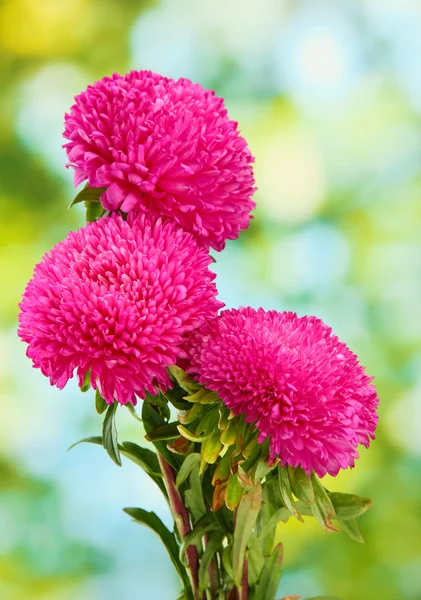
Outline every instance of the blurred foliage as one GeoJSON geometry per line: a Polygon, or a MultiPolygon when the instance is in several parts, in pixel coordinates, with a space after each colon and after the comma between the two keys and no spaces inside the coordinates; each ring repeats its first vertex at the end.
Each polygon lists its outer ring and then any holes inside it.
{"type": "Polygon", "coordinates": [[[279,528],[278,535],[286,547],[280,596],[330,594],[349,600],[421,600],[421,448],[419,426],[421,419],[421,278],[420,226],[421,122],[421,8],[417,0],[396,3],[383,0],[324,2],[226,0],[142,2],[138,0],[5,0],[0,5],[0,215],[0,275],[3,283],[0,307],[0,389],[3,413],[0,425],[0,598],[11,599],[138,598],[141,582],[149,581],[145,597],[173,600],[176,589],[170,566],[143,532],[126,533],[125,519],[111,518],[123,506],[155,501],[145,480],[135,487],[124,467],[120,473],[84,449],[65,456],[66,444],[100,430],[87,395],[77,399],[75,390],[56,394],[23,356],[23,346],[15,341],[17,303],[35,264],[51,246],[84,221],[78,207],[66,211],[74,193],[62,145],[63,114],[71,105],[73,96],[97,78],[133,68],[149,68],[174,77],[187,75],[222,94],[256,157],[257,207],[252,227],[217,257],[220,297],[229,307],[246,304],[321,316],[358,355],[375,378],[381,400],[378,437],[368,451],[363,451],[356,467],[327,482],[329,489],[351,491],[374,499],[374,506],[360,521],[366,545],[360,546],[340,534],[323,534],[308,519],[305,525],[291,522],[279,528]],[[85,511],[78,521],[69,517],[75,510],[85,511]]]}

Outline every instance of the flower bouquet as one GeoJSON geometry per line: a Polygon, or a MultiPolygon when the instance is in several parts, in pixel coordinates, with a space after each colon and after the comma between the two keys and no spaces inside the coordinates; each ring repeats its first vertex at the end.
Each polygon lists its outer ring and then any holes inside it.
{"type": "Polygon", "coordinates": [[[377,393],[355,355],[317,318],[247,307],[221,311],[224,305],[218,298],[210,250],[222,251],[227,239],[235,239],[249,224],[254,204],[253,158],[234,121],[230,120],[221,98],[186,79],[175,81],[147,71],[134,71],[125,76],[104,78],[79,95],[65,118],[65,147],[77,184],[88,181],[71,205],[84,201],[88,224],[51,249],[37,266],[20,303],[19,336],[27,345],[27,356],[60,390],[75,373],[82,391],[94,390],[96,411],[104,416],[101,435],[81,440],[103,446],[117,466],[126,457],[144,470],[165,496],[174,518],[174,530],[169,530],[155,513],[136,507],[123,509],[132,519],[151,528],[161,538],[180,578],[180,600],[275,600],[281,573],[283,550],[277,531],[278,523],[313,516],[327,532],[343,531],[357,541],[363,541],[356,520],[372,504],[369,499],[328,490],[319,479],[355,465],[359,443],[368,446],[377,426],[377,393]],[[139,422],[139,432],[153,444],[154,451],[135,441],[119,441],[115,418],[120,406],[126,407],[139,422]]]}

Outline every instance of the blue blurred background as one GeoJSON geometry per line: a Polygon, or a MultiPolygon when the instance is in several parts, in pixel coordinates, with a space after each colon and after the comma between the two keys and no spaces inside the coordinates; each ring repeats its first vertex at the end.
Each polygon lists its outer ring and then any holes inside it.
{"type": "MultiPolygon", "coordinates": [[[[357,467],[326,483],[330,488],[373,497],[375,506],[360,521],[366,544],[362,547],[341,534],[326,534],[311,522],[283,524],[277,535],[285,544],[285,566],[279,596],[334,594],[346,600],[421,600],[421,245],[421,5],[419,0],[304,1],[284,0],[168,0],[159,2],[132,0],[4,0],[0,6],[0,157],[0,276],[2,283],[0,317],[0,598],[6,600],[110,600],[116,598],[174,600],[179,586],[172,565],[152,532],[132,524],[120,508],[139,505],[158,512],[169,526],[170,517],[163,500],[137,468],[127,462],[119,470],[97,446],[79,446],[67,455],[66,448],[77,439],[100,432],[101,420],[95,413],[91,394],[80,395],[73,382],[61,394],[25,358],[25,347],[16,338],[17,303],[35,264],[52,245],[83,223],[82,209],[66,210],[75,193],[62,146],[63,113],[70,107],[74,95],[102,76],[146,68],[174,77],[187,76],[224,96],[228,107],[256,157],[257,207],[251,228],[216,258],[220,297],[230,308],[246,304],[321,316],[358,355],[376,380],[381,401],[378,437],[369,451],[362,451],[357,467]]],[[[121,410],[119,416],[121,439],[142,440],[139,425],[121,410]]]]}

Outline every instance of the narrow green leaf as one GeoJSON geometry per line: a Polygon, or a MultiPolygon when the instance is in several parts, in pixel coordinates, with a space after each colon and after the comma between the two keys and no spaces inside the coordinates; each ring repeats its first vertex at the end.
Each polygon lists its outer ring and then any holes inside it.
{"type": "Polygon", "coordinates": [[[200,453],[192,453],[186,457],[181,466],[178,474],[176,480],[176,486],[179,487],[184,483],[190,474],[194,467],[200,463],[200,453]]]}
{"type": "Polygon", "coordinates": [[[236,419],[232,419],[228,421],[228,424],[226,428],[222,433],[220,437],[222,443],[226,446],[230,446],[234,444],[235,444],[236,438],[236,419]]]}
{"type": "Polygon", "coordinates": [[[225,482],[229,480],[230,474],[230,458],[232,450],[228,449],[226,453],[222,456],[218,462],[213,476],[212,481],[213,486],[215,486],[225,482]]]}
{"type": "Polygon", "coordinates": [[[133,518],[137,522],[147,526],[155,532],[160,538],[166,548],[171,559],[182,581],[184,587],[184,591],[188,594],[188,599],[193,599],[190,582],[186,569],[180,560],[178,555],[179,549],[174,533],[169,531],[168,529],[154,512],[149,512],[139,508],[124,508],[124,512],[133,518]]]}
{"type": "Polygon", "coordinates": [[[354,540],[360,543],[364,543],[364,539],[356,522],[355,519],[347,519],[345,520],[337,518],[336,520],[340,527],[342,531],[354,540]]]}
{"type": "Polygon", "coordinates": [[[288,471],[292,490],[296,497],[304,502],[311,503],[315,503],[315,494],[312,481],[310,477],[308,477],[303,469],[298,467],[296,468],[288,467],[288,471]]]}
{"type": "Polygon", "coordinates": [[[190,394],[193,394],[202,387],[191,377],[185,373],[182,369],[175,365],[174,365],[170,367],[169,366],[168,370],[173,379],[186,391],[190,394]]]}
{"type": "Polygon", "coordinates": [[[80,387],[81,392],[87,392],[91,387],[90,374],[91,376],[91,369],[90,369],[85,373],[83,382],[81,386],[80,387]]]}
{"type": "Polygon", "coordinates": [[[219,401],[218,395],[216,392],[207,390],[207,389],[202,387],[193,394],[186,397],[186,401],[187,400],[192,403],[199,403],[207,405],[209,404],[213,404],[219,401]]]}
{"type": "Polygon", "coordinates": [[[255,467],[254,472],[253,479],[255,483],[259,482],[265,477],[277,466],[276,462],[271,465],[268,464],[267,460],[262,458],[258,462],[255,467]]]}
{"type": "Polygon", "coordinates": [[[102,414],[107,409],[109,405],[106,402],[102,397],[98,390],[97,390],[95,394],[95,403],[96,411],[98,414],[102,414]]]}
{"type": "Polygon", "coordinates": [[[244,492],[244,488],[240,484],[237,475],[231,475],[228,482],[225,495],[225,504],[229,510],[234,511],[237,507],[242,497],[244,492]]]}
{"type": "Polygon", "coordinates": [[[283,554],[283,549],[282,544],[278,544],[274,549],[270,557],[266,559],[262,572],[260,580],[256,587],[253,597],[256,600],[272,600],[275,596],[279,583],[281,575],[281,570],[283,554]]]}
{"type": "Polygon", "coordinates": [[[281,465],[278,465],[278,474],[280,491],[281,497],[285,505],[288,509],[299,521],[304,522],[304,521],[297,509],[296,504],[293,498],[291,488],[289,476],[287,468],[281,467],[281,465]]]}
{"type": "Polygon", "coordinates": [[[121,459],[119,451],[117,436],[117,431],[115,421],[115,414],[118,406],[117,402],[115,402],[109,406],[104,419],[102,433],[102,442],[105,449],[113,461],[119,466],[121,466],[121,459]]]}
{"type": "Polygon", "coordinates": [[[198,435],[191,432],[185,427],[182,425],[178,425],[177,429],[182,436],[191,441],[196,442],[202,442],[207,439],[208,435],[198,435]]]}
{"type": "Polygon", "coordinates": [[[190,424],[196,420],[203,417],[204,413],[208,410],[206,406],[201,404],[194,404],[192,408],[185,413],[187,414],[179,414],[179,421],[184,425],[190,424]]]}
{"type": "Polygon", "coordinates": [[[218,532],[210,537],[207,544],[204,552],[200,560],[199,573],[199,589],[202,593],[208,588],[209,584],[209,576],[208,569],[211,562],[214,556],[219,549],[222,549],[222,541],[224,537],[224,532],[218,532]]]}
{"type": "Polygon", "coordinates": [[[268,536],[276,527],[280,522],[287,522],[291,514],[289,510],[284,507],[279,509],[278,509],[268,522],[264,526],[257,540],[264,540],[266,536],[268,536]]]}
{"type": "Polygon", "coordinates": [[[247,554],[248,558],[248,581],[249,587],[256,585],[260,578],[265,562],[265,558],[260,548],[259,544],[254,543],[252,547],[248,550],[247,554]]]}
{"type": "Polygon", "coordinates": [[[315,474],[312,472],[311,478],[315,496],[315,502],[311,505],[314,516],[325,530],[325,531],[338,532],[338,528],[333,524],[332,520],[335,516],[335,510],[326,490],[315,474]]]}
{"type": "MultiPolygon", "coordinates": [[[[147,435],[159,427],[166,425],[165,421],[152,406],[149,402],[144,401],[142,404],[142,420],[145,431],[147,435]]],[[[153,441],[154,445],[158,451],[173,468],[178,472],[179,465],[179,461],[177,456],[168,450],[165,441],[153,441]]]]}
{"type": "Polygon", "coordinates": [[[125,405],[128,410],[130,413],[137,421],[142,422],[142,420],[138,415],[133,404],[131,403],[129,403],[125,405]]]}
{"type": "Polygon", "coordinates": [[[217,530],[220,528],[218,523],[215,518],[212,512],[208,512],[196,523],[188,535],[184,539],[181,545],[180,550],[180,558],[183,562],[185,552],[188,547],[194,545],[196,546],[200,544],[202,540],[204,534],[213,531],[217,530]]]}
{"type": "Polygon", "coordinates": [[[231,559],[231,548],[229,545],[224,548],[222,555],[222,564],[225,571],[230,579],[233,579],[233,571],[231,559]]]}
{"type": "Polygon", "coordinates": [[[82,439],[70,445],[67,450],[68,452],[75,447],[80,444],[85,443],[91,443],[93,444],[102,446],[102,437],[100,436],[91,436],[82,439]]]}
{"type": "Polygon", "coordinates": [[[237,509],[234,535],[232,553],[233,579],[236,586],[240,588],[243,570],[244,558],[248,542],[252,534],[261,505],[262,491],[260,482],[256,487],[251,490],[244,493],[237,509]]]}
{"type": "Polygon", "coordinates": [[[327,492],[334,507],[337,517],[344,520],[349,519],[353,519],[361,515],[369,509],[372,504],[372,500],[370,499],[351,494],[334,492],[327,492]]]}
{"type": "Polygon", "coordinates": [[[69,206],[69,209],[78,203],[82,202],[86,202],[99,203],[100,201],[100,197],[105,190],[106,192],[106,187],[96,188],[90,188],[87,183],[86,186],[78,193],[69,206]]]}
{"type": "Polygon", "coordinates": [[[178,422],[174,422],[172,423],[167,423],[151,431],[145,436],[147,440],[153,442],[157,441],[170,440],[179,437],[179,432],[177,428],[178,426],[178,422]]]}
{"type": "Polygon", "coordinates": [[[212,435],[205,440],[202,445],[202,455],[207,464],[214,464],[219,456],[221,450],[223,446],[220,440],[220,433],[218,429],[217,432],[212,435]]]}
{"type": "Polygon", "coordinates": [[[85,201],[86,213],[86,222],[94,222],[98,218],[105,214],[105,210],[99,202],[85,201]]]}
{"type": "Polygon", "coordinates": [[[207,512],[203,495],[203,488],[201,478],[199,474],[199,463],[194,464],[189,477],[189,488],[185,493],[185,502],[189,509],[193,519],[193,523],[197,523],[207,512]]]}

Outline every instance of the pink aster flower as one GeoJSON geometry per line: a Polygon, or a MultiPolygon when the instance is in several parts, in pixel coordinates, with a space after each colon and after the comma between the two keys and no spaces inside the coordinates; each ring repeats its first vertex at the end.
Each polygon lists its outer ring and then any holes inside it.
{"type": "Polygon", "coordinates": [[[270,460],[279,455],[282,465],[301,466],[309,476],[313,470],[321,477],[328,473],[335,476],[341,468],[352,467],[358,455],[357,447],[360,443],[367,447],[373,437],[378,418],[376,412],[378,401],[376,391],[357,358],[332,332],[322,321],[314,317],[297,317],[296,313],[258,310],[250,308],[223,311],[220,316],[188,335],[187,351],[188,372],[197,377],[202,384],[218,393],[222,401],[237,414],[244,414],[248,423],[255,423],[260,432],[259,443],[270,437],[270,460]]]}
{"type": "Polygon", "coordinates": [[[65,240],[54,247],[35,268],[33,277],[26,287],[20,307],[19,336],[28,344],[27,355],[56,386],[62,389],[76,369],[80,386],[88,370],[93,388],[98,389],[107,402],[136,403],[136,396],[144,398],[145,390],[155,395],[155,386],[165,389],[171,384],[165,370],[184,354],[180,347],[184,334],[214,316],[223,304],[216,299],[215,275],[207,269],[211,259],[206,250],[199,247],[191,235],[174,224],[142,215],[131,226],[120,216],[114,215],[97,220],[76,232],[71,232],[65,240]]]}
{"type": "Polygon", "coordinates": [[[249,224],[251,211],[255,206],[251,198],[255,188],[251,164],[254,160],[244,139],[238,134],[237,123],[228,118],[223,99],[187,79],[173,80],[148,71],[133,71],[123,77],[116,74],[99,81],[75,98],[76,103],[65,117],[65,138],[70,140],[65,146],[71,166],[75,169],[75,186],[87,179],[91,187],[107,187],[101,198],[102,206],[109,211],[120,209],[125,212],[138,211],[167,216],[195,235],[201,244],[222,250],[226,239],[235,239],[249,224]]]}

